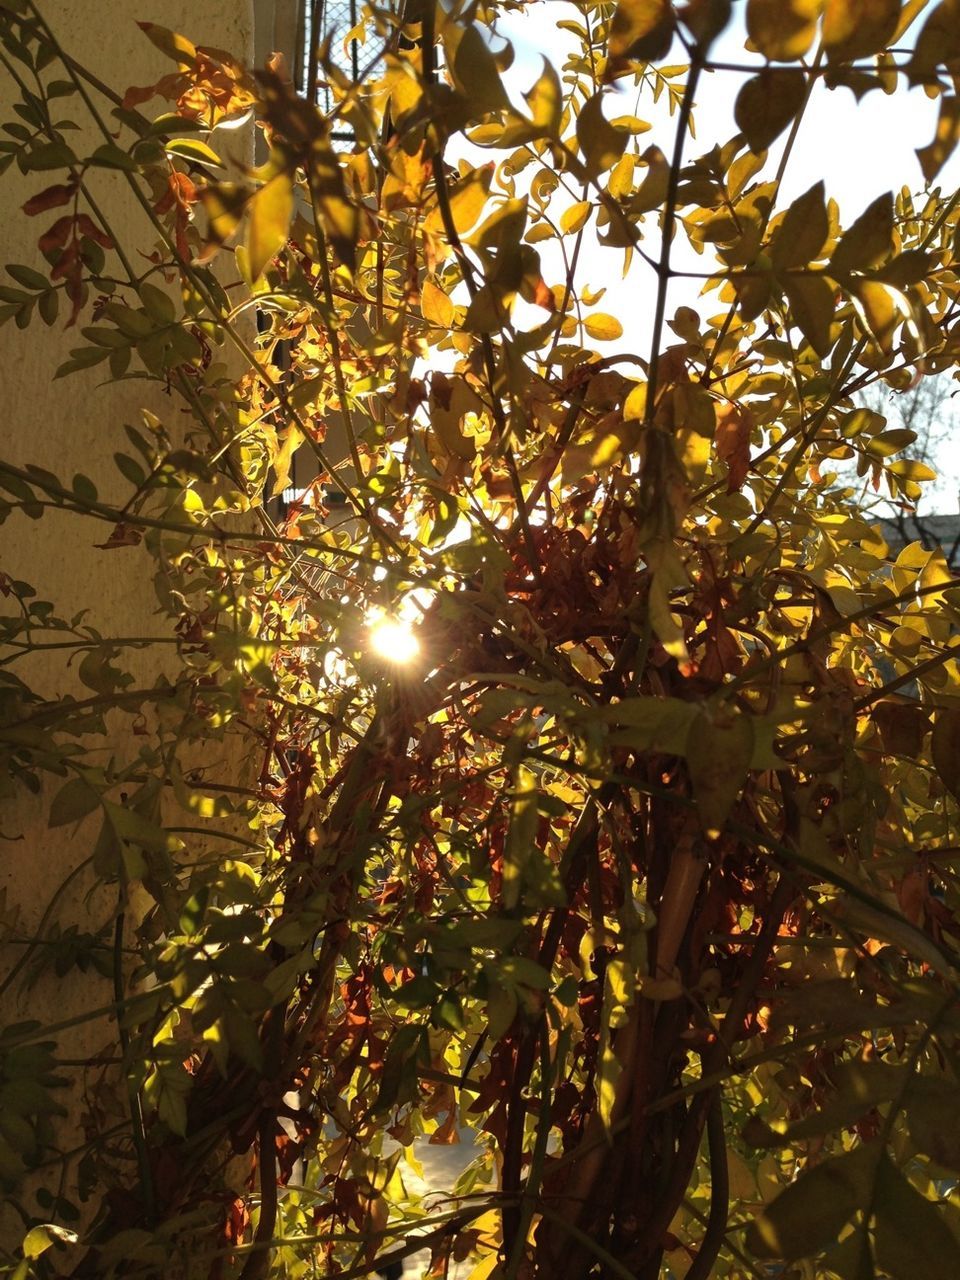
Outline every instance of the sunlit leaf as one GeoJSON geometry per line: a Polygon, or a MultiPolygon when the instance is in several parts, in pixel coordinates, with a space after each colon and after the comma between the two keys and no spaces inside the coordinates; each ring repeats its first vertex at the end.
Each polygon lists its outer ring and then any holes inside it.
{"type": "Polygon", "coordinates": [[[605,313],[593,313],[585,318],[584,327],[590,336],[600,341],[612,341],[623,335],[623,325],[614,317],[605,313]]]}

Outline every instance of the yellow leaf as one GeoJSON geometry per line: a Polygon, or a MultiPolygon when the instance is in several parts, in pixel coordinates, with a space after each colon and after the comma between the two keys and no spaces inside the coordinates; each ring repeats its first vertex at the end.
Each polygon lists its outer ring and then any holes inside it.
{"type": "Polygon", "coordinates": [[[743,84],[736,99],[734,115],[737,126],[744,134],[753,153],[764,151],[788,126],[802,107],[806,94],[806,77],[800,69],[767,67],[743,84]]]}
{"type": "Polygon", "coordinates": [[[598,93],[589,99],[580,112],[576,124],[576,134],[580,150],[584,158],[587,172],[590,177],[595,177],[613,167],[624,153],[628,134],[614,127],[604,116],[602,106],[602,95],[598,93]]]}
{"type": "Polygon", "coordinates": [[[584,327],[589,335],[599,341],[612,341],[622,336],[623,328],[620,322],[613,316],[606,313],[596,313],[584,319],[584,327]]]}
{"type": "Polygon", "coordinates": [[[896,31],[901,9],[901,0],[826,0],[823,23],[823,41],[829,61],[847,61],[876,54],[883,49],[896,31]]]}
{"type": "Polygon", "coordinates": [[[609,52],[612,59],[635,58],[649,61],[665,56],[670,47],[673,26],[670,4],[665,0],[619,0],[610,25],[609,52]]]}
{"type": "Polygon", "coordinates": [[[455,313],[455,306],[444,291],[428,279],[423,282],[421,290],[421,310],[423,317],[431,323],[446,329],[452,325],[455,313]]]}
{"type": "Polygon", "coordinates": [[[678,443],[684,468],[691,485],[698,486],[703,485],[711,450],[711,439],[692,430],[684,429],[678,433],[678,443]]]}
{"type": "Polygon", "coordinates": [[[858,310],[870,334],[884,353],[890,355],[893,350],[893,336],[901,321],[905,301],[898,291],[889,286],[877,281],[859,279],[851,282],[851,291],[858,305],[858,310]]]}
{"type": "Polygon", "coordinates": [[[246,241],[251,278],[256,283],[268,264],[285,243],[293,210],[293,184],[289,173],[281,172],[268,180],[255,194],[249,205],[249,221],[246,241]]]}
{"type": "Polygon", "coordinates": [[[748,0],[747,13],[747,27],[750,38],[756,46],[767,58],[777,61],[788,61],[800,58],[808,51],[813,40],[823,0],[748,0]]]}
{"type": "Polygon", "coordinates": [[[338,259],[352,271],[355,265],[360,226],[359,212],[347,194],[341,169],[336,156],[326,138],[317,138],[311,145],[307,172],[311,195],[315,211],[338,259]]]}
{"type": "Polygon", "coordinates": [[[591,202],[584,200],[576,203],[566,210],[561,217],[560,225],[563,232],[569,234],[575,233],[582,229],[589,218],[592,207],[591,202]]]}
{"type": "Polygon", "coordinates": [[[843,275],[853,270],[862,271],[877,267],[889,253],[893,243],[894,215],[892,196],[888,193],[876,198],[842,236],[830,260],[831,274],[843,275]]]}
{"type": "Polygon", "coordinates": [[[554,136],[558,134],[562,112],[563,102],[561,86],[555,69],[544,58],[544,71],[529,91],[523,96],[531,110],[532,120],[539,136],[554,136]]]}
{"type": "Polygon", "coordinates": [[[273,461],[275,479],[271,492],[271,497],[275,497],[283,492],[289,486],[291,466],[294,454],[304,439],[303,434],[295,424],[291,424],[287,429],[283,442],[273,461]]]}
{"type": "Polygon", "coordinates": [[[632,189],[636,160],[634,154],[626,154],[621,157],[611,174],[608,184],[608,190],[611,196],[618,200],[622,199],[629,195],[632,189]]]}
{"type": "Polygon", "coordinates": [[[783,282],[785,293],[790,305],[791,318],[818,355],[825,356],[832,345],[831,332],[834,310],[834,289],[823,276],[791,274],[786,276],[783,282]]]}
{"type": "Polygon", "coordinates": [[[480,115],[509,108],[509,101],[500,79],[495,59],[477,27],[471,26],[465,28],[449,22],[445,28],[445,44],[454,79],[464,95],[473,114],[480,115]]]}
{"type": "Polygon", "coordinates": [[[497,1252],[493,1251],[486,1256],[470,1273],[468,1280],[489,1280],[493,1273],[499,1265],[499,1258],[497,1252]]]}
{"type": "Polygon", "coordinates": [[[159,50],[183,67],[189,67],[196,61],[197,49],[186,37],[167,28],[151,22],[138,22],[137,24],[159,50]]]}
{"type": "Polygon", "coordinates": [[[806,266],[818,257],[829,235],[829,222],[825,199],[824,185],[822,179],[791,204],[774,234],[771,252],[774,268],[778,271],[793,267],[806,266]]]}
{"type": "Polygon", "coordinates": [[[208,217],[208,232],[206,245],[200,256],[203,261],[208,260],[235,232],[240,222],[249,193],[248,189],[233,183],[221,183],[201,188],[200,198],[208,217]]]}
{"type": "Polygon", "coordinates": [[[960,99],[956,96],[942,96],[940,104],[940,112],[935,136],[932,142],[925,147],[917,150],[917,155],[927,184],[931,183],[953,152],[960,138],[960,99]]]}
{"type": "Polygon", "coordinates": [[[623,408],[623,414],[625,421],[643,421],[646,413],[647,383],[636,383],[627,396],[623,408]]]}
{"type": "MultiPolygon", "coordinates": [[[[462,236],[472,228],[485,207],[492,179],[492,167],[485,166],[468,174],[456,184],[451,186],[449,193],[450,210],[455,227],[462,236]]],[[[435,234],[443,233],[443,221],[438,208],[434,208],[425,220],[425,229],[435,234]]]]}
{"type": "Polygon", "coordinates": [[[602,1048],[597,1083],[598,1106],[599,1114],[605,1130],[609,1130],[614,1118],[613,1114],[617,1092],[617,1084],[623,1068],[608,1040],[605,1035],[605,1042],[602,1048]]]}
{"type": "Polygon", "coordinates": [[[75,1243],[78,1237],[76,1232],[52,1223],[37,1225],[29,1231],[23,1241],[22,1248],[25,1259],[35,1259],[40,1256],[57,1240],[67,1243],[75,1243]]]}

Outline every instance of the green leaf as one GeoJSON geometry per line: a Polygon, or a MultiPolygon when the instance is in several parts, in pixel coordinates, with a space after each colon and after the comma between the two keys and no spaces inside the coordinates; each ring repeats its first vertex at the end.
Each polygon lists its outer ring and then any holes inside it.
{"type": "Polygon", "coordinates": [[[108,143],[100,146],[92,154],[89,159],[89,163],[96,166],[111,169],[118,169],[130,172],[136,172],[138,167],[137,163],[130,155],[115,144],[108,143]]]}
{"type": "Polygon", "coordinates": [[[876,198],[843,235],[830,260],[831,274],[846,275],[854,271],[865,271],[878,266],[891,250],[893,238],[894,219],[893,202],[890,194],[884,194],[876,198]]]}
{"type": "Polygon", "coordinates": [[[576,133],[579,146],[585,161],[588,177],[595,178],[615,165],[624,152],[628,135],[608,122],[602,110],[603,95],[599,93],[589,98],[577,118],[576,133]]]}
{"type": "Polygon", "coordinates": [[[960,1085],[943,1079],[926,1079],[919,1077],[913,1081],[905,1103],[905,1108],[910,1136],[918,1148],[938,1164],[955,1172],[960,1172],[960,1085]]]}
{"type": "Polygon", "coordinates": [[[813,1256],[834,1242],[857,1210],[866,1204],[879,1151],[869,1146],[860,1146],[851,1152],[825,1160],[812,1168],[808,1168],[753,1220],[747,1230],[745,1240],[749,1249],[758,1257],[790,1261],[813,1256]]]}
{"type": "Polygon", "coordinates": [[[767,67],[742,85],[736,100],[734,112],[737,127],[742,131],[751,150],[756,153],[765,151],[792,121],[802,106],[806,95],[806,79],[802,70],[767,67]]]}
{"type": "Polygon", "coordinates": [[[114,454],[114,460],[122,475],[133,485],[138,488],[145,482],[146,476],[143,469],[136,460],[125,454],[118,452],[114,454]]]}
{"type": "Polygon", "coordinates": [[[503,857],[503,884],[502,893],[503,905],[509,912],[519,904],[525,865],[531,856],[538,856],[535,851],[538,810],[537,806],[538,792],[536,775],[524,766],[519,766],[515,773],[514,786],[511,798],[510,821],[503,857]]]}
{"type": "Polygon", "coordinates": [[[728,721],[714,720],[703,712],[690,724],[685,752],[695,799],[702,824],[708,836],[714,838],[719,835],[748,775],[753,755],[755,736],[753,718],[749,713],[734,711],[728,721]]]}
{"type": "Polygon", "coordinates": [[[28,171],[43,171],[68,167],[77,163],[77,158],[74,152],[65,144],[61,142],[52,142],[36,146],[22,161],[24,169],[28,171]]]}
{"type": "Polygon", "coordinates": [[[509,1030],[517,1014],[519,1001],[516,990],[511,986],[495,986],[489,995],[487,1002],[487,1028],[491,1039],[495,1042],[501,1039],[509,1030]]]}
{"type": "Polygon", "coordinates": [[[78,1239],[77,1233],[57,1224],[46,1223],[34,1227],[29,1231],[23,1241],[22,1248],[25,1259],[33,1260],[39,1257],[57,1241],[68,1243],[75,1243],[78,1239]]]}
{"type": "Polygon", "coordinates": [[[178,139],[172,140],[165,144],[165,150],[170,154],[206,166],[223,167],[223,162],[208,144],[198,139],[178,139]]]}
{"type": "Polygon", "coordinates": [[[683,755],[690,735],[691,726],[698,716],[698,708],[692,703],[677,698],[645,697],[629,697],[604,709],[601,717],[617,731],[616,740],[639,750],[674,755],[683,755]]]}
{"type": "Polygon", "coordinates": [[[940,1208],[915,1188],[885,1153],[879,1163],[875,1204],[875,1254],[878,1265],[894,1280],[953,1280],[960,1274],[960,1243],[950,1229],[940,1208]]]}
{"type": "Polygon", "coordinates": [[[877,1061],[857,1061],[844,1062],[831,1070],[830,1075],[834,1093],[814,1112],[775,1129],[761,1123],[752,1122],[744,1133],[745,1140],[752,1145],[763,1147],[784,1147],[814,1137],[820,1137],[852,1125],[873,1108],[898,1096],[907,1076],[906,1069],[877,1061]]]}
{"type": "Polygon", "coordinates": [[[79,501],[86,503],[92,503],[98,500],[98,491],[91,479],[80,473],[73,476],[70,488],[79,501]]]}
{"type": "Polygon", "coordinates": [[[282,171],[269,179],[254,195],[248,206],[249,219],[246,244],[251,278],[254,282],[258,280],[273,257],[279,252],[286,240],[294,204],[293,182],[289,173],[282,171]]]}
{"type": "MultiPolygon", "coordinates": [[[[872,456],[883,458],[892,456],[908,447],[917,440],[917,433],[905,428],[895,428],[881,433],[865,442],[864,448],[872,456]]],[[[917,751],[920,749],[918,744],[917,751]]]]}
{"type": "Polygon", "coordinates": [[[67,782],[57,793],[51,801],[48,816],[48,826],[52,828],[78,821],[96,809],[100,803],[100,795],[83,777],[76,777],[67,782]]]}
{"type": "Polygon", "coordinates": [[[14,280],[25,288],[33,290],[48,290],[51,282],[41,273],[28,267],[17,264],[7,264],[6,270],[14,280]]]}

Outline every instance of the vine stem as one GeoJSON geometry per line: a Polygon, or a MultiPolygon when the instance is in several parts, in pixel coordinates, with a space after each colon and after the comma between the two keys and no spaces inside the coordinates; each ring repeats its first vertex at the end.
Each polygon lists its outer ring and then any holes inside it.
{"type": "MultiPolygon", "coordinates": [[[[792,123],[774,179],[774,193],[767,211],[762,218],[759,241],[762,241],[780,189],[802,122],[810,101],[822,56],[822,48],[818,48],[806,87],[804,100],[792,123]]],[[[719,331],[717,339],[707,360],[702,376],[702,381],[706,382],[709,378],[722,344],[736,315],[736,300],[729,308],[719,331]]]]}
{"type": "Polygon", "coordinates": [[[670,274],[670,263],[678,198],[680,173],[686,136],[689,128],[694,99],[703,65],[703,54],[696,47],[691,53],[690,72],[686,83],[678,117],[673,153],[664,208],[660,256],[657,268],[658,284],[655,312],[651,340],[644,422],[645,427],[652,423],[657,394],[660,352],[670,274]]]}
{"type": "Polygon", "coordinates": [[[706,1229],[697,1254],[686,1275],[686,1280],[709,1280],[726,1235],[730,1194],[729,1170],[722,1107],[722,1096],[719,1088],[711,1092],[706,1125],[711,1182],[710,1205],[706,1229]]]}
{"type": "MultiPolygon", "coordinates": [[[[491,409],[498,440],[507,468],[528,563],[538,585],[542,582],[542,573],[515,457],[508,438],[509,429],[497,389],[497,376],[495,352],[489,333],[483,332],[480,338],[486,376],[490,394],[491,409]]],[[[478,293],[474,269],[467,256],[452,215],[443,157],[445,134],[439,129],[432,150],[435,189],[441,219],[448,242],[460,268],[462,278],[472,302],[478,293]]],[[[421,48],[423,75],[428,90],[433,90],[436,81],[435,26],[435,0],[421,0],[421,48]]]]}
{"type": "Polygon", "coordinates": [[[155,1199],[151,1166],[147,1144],[141,1090],[131,1075],[130,1048],[130,1037],[124,1022],[124,1001],[123,944],[126,920],[126,884],[121,877],[119,903],[114,932],[112,976],[116,1006],[117,1032],[123,1059],[123,1067],[130,1113],[133,1141],[136,1157],[145,1219],[148,1226],[153,1223],[155,1216],[155,1199]]]}

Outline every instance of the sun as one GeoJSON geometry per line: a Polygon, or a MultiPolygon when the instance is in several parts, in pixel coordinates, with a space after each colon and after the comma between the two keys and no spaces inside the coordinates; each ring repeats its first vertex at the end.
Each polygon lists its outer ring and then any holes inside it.
{"type": "Polygon", "coordinates": [[[369,647],[377,656],[397,665],[404,665],[416,658],[420,651],[419,640],[409,623],[391,617],[378,617],[369,623],[369,647]]]}

